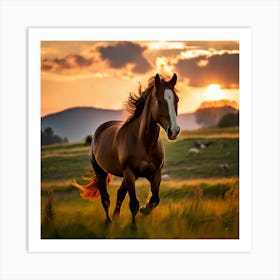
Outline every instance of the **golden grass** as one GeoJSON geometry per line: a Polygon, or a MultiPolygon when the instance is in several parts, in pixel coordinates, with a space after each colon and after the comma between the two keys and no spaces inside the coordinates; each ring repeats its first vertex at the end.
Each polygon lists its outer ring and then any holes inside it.
{"type": "Polygon", "coordinates": [[[205,184],[211,186],[219,184],[231,184],[240,182],[238,177],[233,177],[229,178],[223,177],[225,178],[200,178],[194,179],[174,180],[170,180],[162,181],[161,183],[161,187],[173,186],[171,187],[174,188],[180,188],[185,185],[190,186],[198,186],[202,184],[205,184]]]}
{"type": "MultiPolygon", "coordinates": [[[[172,188],[180,188],[183,186],[190,186],[195,187],[204,184],[211,186],[219,184],[227,184],[231,185],[234,184],[238,184],[240,178],[236,177],[227,178],[225,177],[223,178],[201,178],[195,179],[173,180],[167,180],[161,181],[161,185],[160,188],[163,188],[172,186],[172,188]]],[[[73,185],[73,180],[67,180],[65,181],[57,181],[41,182],[41,190],[46,191],[50,189],[61,189],[59,190],[67,189],[73,185]]],[[[109,188],[117,190],[121,184],[122,178],[114,177],[112,182],[110,182],[109,188]]],[[[150,187],[150,185],[148,181],[144,179],[138,179],[135,184],[136,188],[141,186],[150,187]]]]}
{"type": "MultiPolygon", "coordinates": [[[[106,227],[104,211],[99,199],[89,202],[81,199],[78,203],[74,200],[60,200],[59,196],[55,201],[55,219],[53,223],[54,232],[49,230],[49,225],[43,224],[43,237],[48,238],[121,238],[177,239],[232,238],[238,238],[239,234],[238,225],[238,200],[233,205],[226,200],[220,199],[210,200],[202,199],[197,206],[195,199],[183,199],[180,201],[166,201],[153,210],[150,215],[146,216],[139,214],[136,215],[137,230],[131,229],[131,215],[128,205],[128,199],[125,200],[119,218],[114,218],[110,227],[106,227]]],[[[114,198],[110,210],[111,217],[114,207],[114,198]]],[[[43,204],[47,203],[44,200],[43,204]]]]}
{"type": "Polygon", "coordinates": [[[56,190],[61,190],[69,188],[72,184],[73,180],[66,180],[64,181],[53,181],[45,182],[41,182],[41,190],[43,191],[47,191],[51,189],[56,190]]]}
{"type": "Polygon", "coordinates": [[[41,156],[42,159],[50,157],[58,157],[56,156],[63,157],[70,157],[80,155],[84,155],[88,153],[89,151],[89,147],[85,146],[86,147],[79,147],[71,148],[71,152],[67,150],[63,147],[60,149],[50,150],[46,150],[42,149],[41,156]]]}

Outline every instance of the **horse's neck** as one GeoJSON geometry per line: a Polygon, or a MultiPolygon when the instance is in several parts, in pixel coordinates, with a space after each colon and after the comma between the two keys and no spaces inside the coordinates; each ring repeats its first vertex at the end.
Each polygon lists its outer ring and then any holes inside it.
{"type": "Polygon", "coordinates": [[[156,142],[157,142],[159,135],[159,131],[160,129],[156,122],[152,119],[150,107],[151,103],[151,96],[147,99],[142,113],[140,117],[139,118],[139,137],[144,143],[147,148],[152,147],[153,147],[156,142]]]}

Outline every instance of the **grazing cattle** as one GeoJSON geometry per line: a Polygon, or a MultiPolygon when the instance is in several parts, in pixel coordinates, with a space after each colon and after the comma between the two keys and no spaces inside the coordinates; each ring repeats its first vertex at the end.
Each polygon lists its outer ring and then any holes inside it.
{"type": "Polygon", "coordinates": [[[229,170],[229,164],[225,163],[221,164],[219,166],[221,172],[221,176],[223,176],[225,172],[229,170]]]}
{"type": "Polygon", "coordinates": [[[189,155],[198,155],[200,152],[200,150],[196,148],[190,148],[188,152],[189,155]]]}
{"type": "Polygon", "coordinates": [[[170,178],[171,177],[167,174],[162,174],[161,179],[164,180],[169,180],[170,178]]]}
{"type": "Polygon", "coordinates": [[[209,147],[211,145],[213,145],[213,141],[209,141],[203,144],[207,147],[209,147]]]}
{"type": "Polygon", "coordinates": [[[213,142],[211,141],[209,141],[205,143],[203,143],[199,141],[195,141],[193,144],[193,147],[197,148],[202,149],[206,148],[213,144],[213,142]]]}
{"type": "Polygon", "coordinates": [[[228,170],[229,169],[229,165],[226,163],[222,163],[224,164],[220,164],[219,166],[221,170],[228,170]]]}

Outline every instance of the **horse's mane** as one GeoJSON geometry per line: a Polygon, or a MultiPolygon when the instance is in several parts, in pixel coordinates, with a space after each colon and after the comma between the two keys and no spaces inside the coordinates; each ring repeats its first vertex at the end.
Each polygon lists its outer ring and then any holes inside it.
{"type": "MultiPolygon", "coordinates": [[[[145,104],[146,101],[154,87],[154,85],[155,75],[148,80],[148,87],[143,91],[142,92],[142,87],[139,83],[138,94],[136,94],[130,93],[129,97],[125,105],[126,109],[130,115],[124,123],[125,124],[129,123],[136,119],[140,116],[143,111],[145,104]]],[[[165,82],[163,76],[160,76],[162,82],[165,82]]]]}

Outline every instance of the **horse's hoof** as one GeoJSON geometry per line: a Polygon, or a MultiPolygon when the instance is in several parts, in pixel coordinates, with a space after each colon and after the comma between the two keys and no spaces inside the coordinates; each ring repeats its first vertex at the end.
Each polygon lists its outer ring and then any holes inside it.
{"type": "Polygon", "coordinates": [[[135,231],[137,231],[137,225],[135,220],[133,220],[130,225],[130,230],[135,231]]]}
{"type": "Polygon", "coordinates": [[[103,224],[104,230],[109,230],[111,228],[112,224],[111,220],[109,219],[110,220],[106,219],[104,222],[104,226],[103,224]]]}
{"type": "Polygon", "coordinates": [[[141,207],[140,209],[140,213],[144,215],[146,215],[150,213],[151,212],[151,208],[150,207],[146,205],[146,206],[141,207]]]}
{"type": "Polygon", "coordinates": [[[115,210],[113,213],[113,218],[118,218],[120,215],[120,211],[119,210],[115,210]]]}

